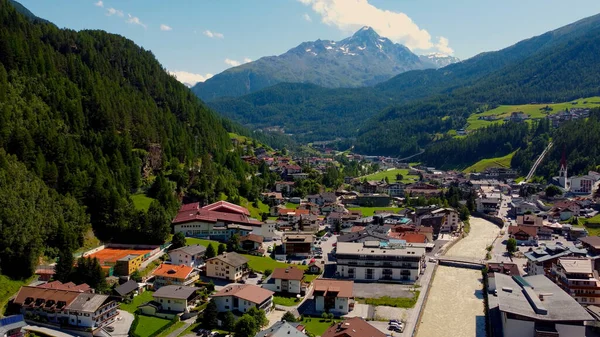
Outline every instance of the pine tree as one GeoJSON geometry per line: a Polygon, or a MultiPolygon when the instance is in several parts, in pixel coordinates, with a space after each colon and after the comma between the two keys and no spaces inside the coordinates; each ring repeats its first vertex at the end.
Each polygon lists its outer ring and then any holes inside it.
{"type": "Polygon", "coordinates": [[[177,249],[186,246],[186,240],[185,236],[182,232],[178,232],[173,236],[172,241],[171,249],[177,249]]]}
{"type": "Polygon", "coordinates": [[[216,305],[212,299],[208,304],[203,313],[202,318],[202,325],[204,329],[209,329],[209,330],[213,329],[217,327],[217,320],[218,310],[216,305]]]}
{"type": "Polygon", "coordinates": [[[216,256],[216,253],[214,247],[212,243],[210,243],[207,248],[207,249],[205,253],[205,259],[208,259],[212,258],[216,256]]]}
{"type": "Polygon", "coordinates": [[[63,249],[59,253],[58,260],[55,266],[55,273],[54,278],[64,283],[70,281],[73,271],[74,259],[72,253],[68,250],[63,249]]]}
{"type": "Polygon", "coordinates": [[[222,323],[222,326],[223,330],[227,331],[230,333],[234,330],[235,324],[235,318],[232,312],[231,311],[227,311],[224,316],[222,323]]]}
{"type": "Polygon", "coordinates": [[[220,245],[219,243],[218,250],[218,255],[220,255],[227,251],[227,246],[225,244],[221,243],[220,245]]]}
{"type": "Polygon", "coordinates": [[[246,313],[237,321],[234,328],[236,337],[248,337],[255,336],[260,329],[254,318],[250,315],[246,313]]]}

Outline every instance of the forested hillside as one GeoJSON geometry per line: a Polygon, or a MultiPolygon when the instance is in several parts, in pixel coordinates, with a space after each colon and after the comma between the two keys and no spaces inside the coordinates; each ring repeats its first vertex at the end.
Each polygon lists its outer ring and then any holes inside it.
{"type": "Polygon", "coordinates": [[[362,153],[385,155],[410,155],[425,147],[451,129],[459,129],[466,126],[466,118],[484,108],[500,104],[521,104],[535,102],[556,102],[596,95],[600,90],[599,83],[594,75],[600,70],[600,62],[597,57],[600,47],[600,14],[523,41],[499,51],[484,53],[467,60],[440,69],[418,70],[403,73],[372,88],[353,89],[353,91],[300,86],[290,84],[273,86],[243,97],[218,100],[210,105],[218,112],[240,122],[254,127],[283,126],[300,141],[325,140],[358,136],[355,149],[362,153]],[[311,118],[295,123],[302,113],[311,118]],[[295,97],[292,102],[281,97],[295,97]]]}
{"type": "Polygon", "coordinates": [[[553,146],[542,162],[538,167],[536,171],[536,176],[540,176],[545,178],[549,181],[552,177],[557,176],[563,151],[565,152],[568,166],[568,176],[586,174],[590,170],[598,170],[600,163],[600,108],[592,110],[591,116],[587,119],[576,120],[566,123],[559,128],[553,130],[549,133],[545,134],[539,134],[525,147],[516,152],[510,165],[521,172],[521,174],[526,174],[539,155],[547,145],[551,137],[553,142],[553,146]]]}
{"type": "Polygon", "coordinates": [[[151,243],[163,243],[170,231],[170,220],[182,197],[205,202],[213,201],[225,195],[233,200],[241,196],[254,200],[267,178],[255,177],[256,168],[248,166],[232,148],[221,118],[213,114],[183,85],[165,71],[151,52],[137,46],[130,40],[101,31],[77,31],[60,29],[52,24],[29,20],[14,9],[7,0],[0,0],[0,149],[13,157],[2,154],[0,189],[4,191],[15,190],[13,194],[0,193],[0,236],[0,265],[3,273],[18,277],[29,276],[41,252],[55,258],[57,250],[73,250],[81,246],[83,230],[91,225],[100,240],[151,243]],[[146,213],[133,208],[130,193],[148,187],[147,194],[157,200],[146,213]]]}

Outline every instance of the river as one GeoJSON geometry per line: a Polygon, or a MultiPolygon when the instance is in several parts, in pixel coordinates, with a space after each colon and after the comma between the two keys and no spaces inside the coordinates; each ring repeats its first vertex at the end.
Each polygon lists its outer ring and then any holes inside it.
{"type": "MultiPolygon", "coordinates": [[[[459,337],[485,337],[485,324],[481,275],[481,271],[468,269],[443,266],[438,266],[430,291],[418,331],[417,336],[422,337],[452,336],[459,337]]],[[[492,223],[480,218],[470,217],[471,230],[468,236],[453,246],[446,254],[447,256],[464,257],[484,259],[486,254],[486,247],[490,245],[500,232],[499,228],[492,223]]]]}

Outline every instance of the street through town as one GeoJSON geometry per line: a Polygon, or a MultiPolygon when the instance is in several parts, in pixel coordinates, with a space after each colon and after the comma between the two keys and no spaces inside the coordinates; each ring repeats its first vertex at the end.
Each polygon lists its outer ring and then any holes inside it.
{"type": "MultiPolygon", "coordinates": [[[[463,336],[485,336],[485,324],[481,275],[481,271],[468,269],[443,266],[438,266],[430,291],[418,331],[417,336],[422,337],[429,337],[449,335],[458,337],[463,336]]],[[[479,259],[485,259],[486,249],[498,235],[500,230],[497,226],[490,222],[480,218],[470,217],[471,230],[469,235],[455,245],[447,252],[446,256],[465,257],[479,259]]]]}

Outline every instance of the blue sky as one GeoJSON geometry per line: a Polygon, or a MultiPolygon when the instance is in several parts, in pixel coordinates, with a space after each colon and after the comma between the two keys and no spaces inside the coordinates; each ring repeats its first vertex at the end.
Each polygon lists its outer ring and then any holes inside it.
{"type": "Polygon", "coordinates": [[[450,1],[444,0],[100,0],[19,0],[35,14],[51,21],[60,27],[75,29],[100,29],[127,37],[147,49],[151,49],[164,67],[178,74],[178,78],[187,82],[194,82],[218,73],[232,66],[265,56],[281,54],[304,41],[322,39],[341,40],[365,25],[373,26],[379,34],[406,45],[415,52],[421,54],[440,52],[466,59],[481,52],[501,49],[529,37],[537,35],[600,12],[600,0],[578,0],[577,5],[565,0],[511,0],[493,1],[471,0],[450,1]]]}

